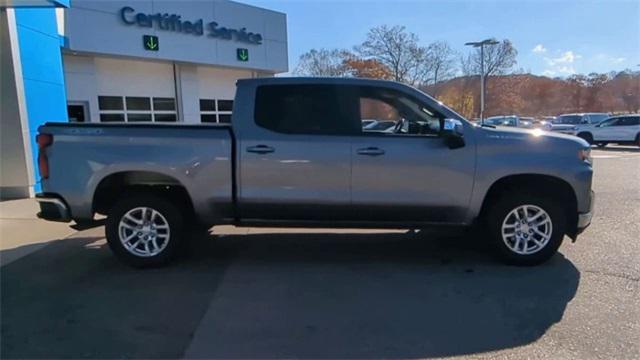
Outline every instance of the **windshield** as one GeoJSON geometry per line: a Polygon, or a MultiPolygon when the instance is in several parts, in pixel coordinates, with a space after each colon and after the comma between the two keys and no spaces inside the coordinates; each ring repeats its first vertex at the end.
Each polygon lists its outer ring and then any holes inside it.
{"type": "Polygon", "coordinates": [[[560,116],[551,122],[554,124],[573,124],[571,125],[579,124],[583,116],[579,115],[562,115],[564,116],[560,116]]]}
{"type": "Polygon", "coordinates": [[[492,117],[485,119],[484,123],[489,125],[502,126],[517,126],[517,118],[514,116],[498,116],[496,117],[492,117]]]}

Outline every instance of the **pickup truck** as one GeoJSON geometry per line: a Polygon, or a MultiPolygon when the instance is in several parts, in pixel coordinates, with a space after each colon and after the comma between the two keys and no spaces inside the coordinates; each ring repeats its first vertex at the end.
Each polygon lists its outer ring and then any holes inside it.
{"type": "Polygon", "coordinates": [[[118,258],[137,267],[165,265],[187,239],[184,232],[197,224],[209,227],[221,224],[298,227],[402,228],[418,229],[436,226],[478,228],[483,232],[471,232],[478,240],[487,239],[506,263],[518,265],[536,265],[552,257],[566,235],[574,239],[591,223],[593,201],[590,145],[576,137],[530,130],[475,126],[437,100],[418,90],[399,83],[377,80],[322,78],[263,78],[238,80],[231,124],[207,125],[171,125],[128,123],[48,123],[39,128],[39,167],[43,192],[36,196],[41,208],[39,216],[47,220],[87,222],[97,213],[107,215],[105,230],[108,244],[118,258]],[[363,119],[394,120],[396,125],[388,132],[362,130],[363,119]]]}

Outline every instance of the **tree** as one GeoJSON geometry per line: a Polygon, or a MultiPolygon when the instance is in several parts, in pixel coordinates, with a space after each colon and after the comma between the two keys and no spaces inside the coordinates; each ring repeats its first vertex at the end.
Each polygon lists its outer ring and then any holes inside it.
{"type": "Polygon", "coordinates": [[[349,51],[345,50],[334,49],[330,50],[326,49],[313,49],[308,52],[300,56],[298,64],[294,70],[294,74],[308,76],[317,76],[340,77],[350,76],[349,70],[345,65],[346,60],[354,56],[349,51]]]}
{"type": "Polygon", "coordinates": [[[385,79],[392,79],[392,75],[390,69],[378,61],[374,59],[361,59],[353,57],[345,60],[345,65],[348,71],[351,76],[364,78],[385,79]]]}
{"type": "MultiPolygon", "coordinates": [[[[485,77],[493,75],[500,75],[507,74],[517,63],[516,59],[518,52],[509,40],[506,39],[498,44],[484,46],[484,73],[485,77]]],[[[481,52],[480,48],[475,48],[466,58],[462,57],[462,70],[467,75],[479,75],[481,71],[481,52]]]]}
{"type": "MultiPolygon", "coordinates": [[[[464,74],[469,76],[480,75],[482,71],[482,64],[484,66],[485,87],[489,88],[489,76],[494,75],[502,75],[508,73],[516,64],[517,51],[509,40],[506,39],[499,43],[494,45],[485,45],[483,53],[479,47],[474,49],[471,53],[466,56],[461,58],[461,67],[464,74]],[[484,65],[482,62],[482,55],[484,55],[484,65]]],[[[489,109],[491,105],[487,95],[486,108],[489,109]]]]}
{"type": "Polygon", "coordinates": [[[365,59],[374,59],[388,68],[391,72],[392,79],[396,81],[403,82],[414,85],[419,83],[423,75],[421,67],[426,59],[425,54],[426,50],[418,46],[418,39],[417,35],[406,31],[405,26],[396,26],[390,27],[383,25],[369,30],[365,40],[361,45],[356,47],[356,51],[365,59]]]}
{"type": "Polygon", "coordinates": [[[449,44],[443,41],[439,41],[431,44],[427,47],[427,53],[429,66],[431,74],[429,81],[433,84],[437,84],[438,82],[447,80],[451,78],[455,75],[456,69],[455,59],[456,53],[449,45],[449,44]]]}

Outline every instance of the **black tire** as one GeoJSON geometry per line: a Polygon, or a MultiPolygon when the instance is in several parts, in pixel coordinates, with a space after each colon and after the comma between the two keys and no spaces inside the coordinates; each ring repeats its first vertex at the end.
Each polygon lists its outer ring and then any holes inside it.
{"type": "Polygon", "coordinates": [[[636,146],[640,147],[640,133],[636,135],[635,142],[636,146]]]}
{"type": "Polygon", "coordinates": [[[597,142],[597,147],[599,148],[603,148],[607,146],[609,144],[606,142],[599,142],[598,144],[597,142]]]}
{"type": "Polygon", "coordinates": [[[592,145],[594,142],[592,134],[588,133],[579,133],[577,136],[581,138],[586,141],[589,145],[592,145]]]}
{"type": "Polygon", "coordinates": [[[548,260],[556,253],[562,242],[565,234],[566,224],[566,213],[561,203],[548,196],[541,194],[511,191],[501,194],[488,210],[485,219],[488,239],[495,252],[503,262],[510,265],[523,266],[531,266],[540,264],[548,260]],[[546,212],[551,220],[551,235],[547,243],[539,251],[529,254],[519,254],[506,245],[507,240],[503,240],[502,233],[502,226],[504,221],[511,211],[523,205],[533,205],[540,208],[546,212]]]}
{"type": "MultiPolygon", "coordinates": [[[[129,196],[124,196],[116,202],[108,214],[105,229],[107,241],[110,248],[119,260],[128,265],[138,268],[162,266],[168,264],[178,252],[180,243],[184,234],[184,220],[181,211],[171,202],[166,199],[156,195],[143,193],[129,196]],[[161,225],[166,222],[169,231],[163,233],[167,237],[163,238],[158,235],[159,246],[164,248],[156,254],[145,257],[137,255],[127,249],[120,239],[120,222],[126,214],[135,209],[141,207],[152,209],[161,215],[162,218],[157,217],[154,223],[158,221],[161,225]],[[162,245],[166,240],[166,246],[162,245]]],[[[144,244],[136,246],[136,250],[144,251],[144,244]]]]}

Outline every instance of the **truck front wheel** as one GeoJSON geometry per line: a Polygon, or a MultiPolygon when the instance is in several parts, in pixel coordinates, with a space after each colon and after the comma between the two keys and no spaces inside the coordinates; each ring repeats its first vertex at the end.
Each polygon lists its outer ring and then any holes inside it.
{"type": "Polygon", "coordinates": [[[534,194],[509,192],[504,194],[494,203],[487,216],[487,223],[490,241],[501,259],[506,263],[511,265],[526,266],[536,265],[545,262],[555,254],[560,246],[565,235],[566,219],[566,214],[562,206],[551,198],[534,194]]]}
{"type": "Polygon", "coordinates": [[[139,194],[141,195],[126,196],[117,201],[112,208],[108,215],[106,225],[106,236],[109,247],[120,260],[129,265],[136,267],[147,267],[164,265],[170,261],[176,253],[183,230],[183,219],[181,213],[175,205],[163,198],[152,194],[139,194]]]}

